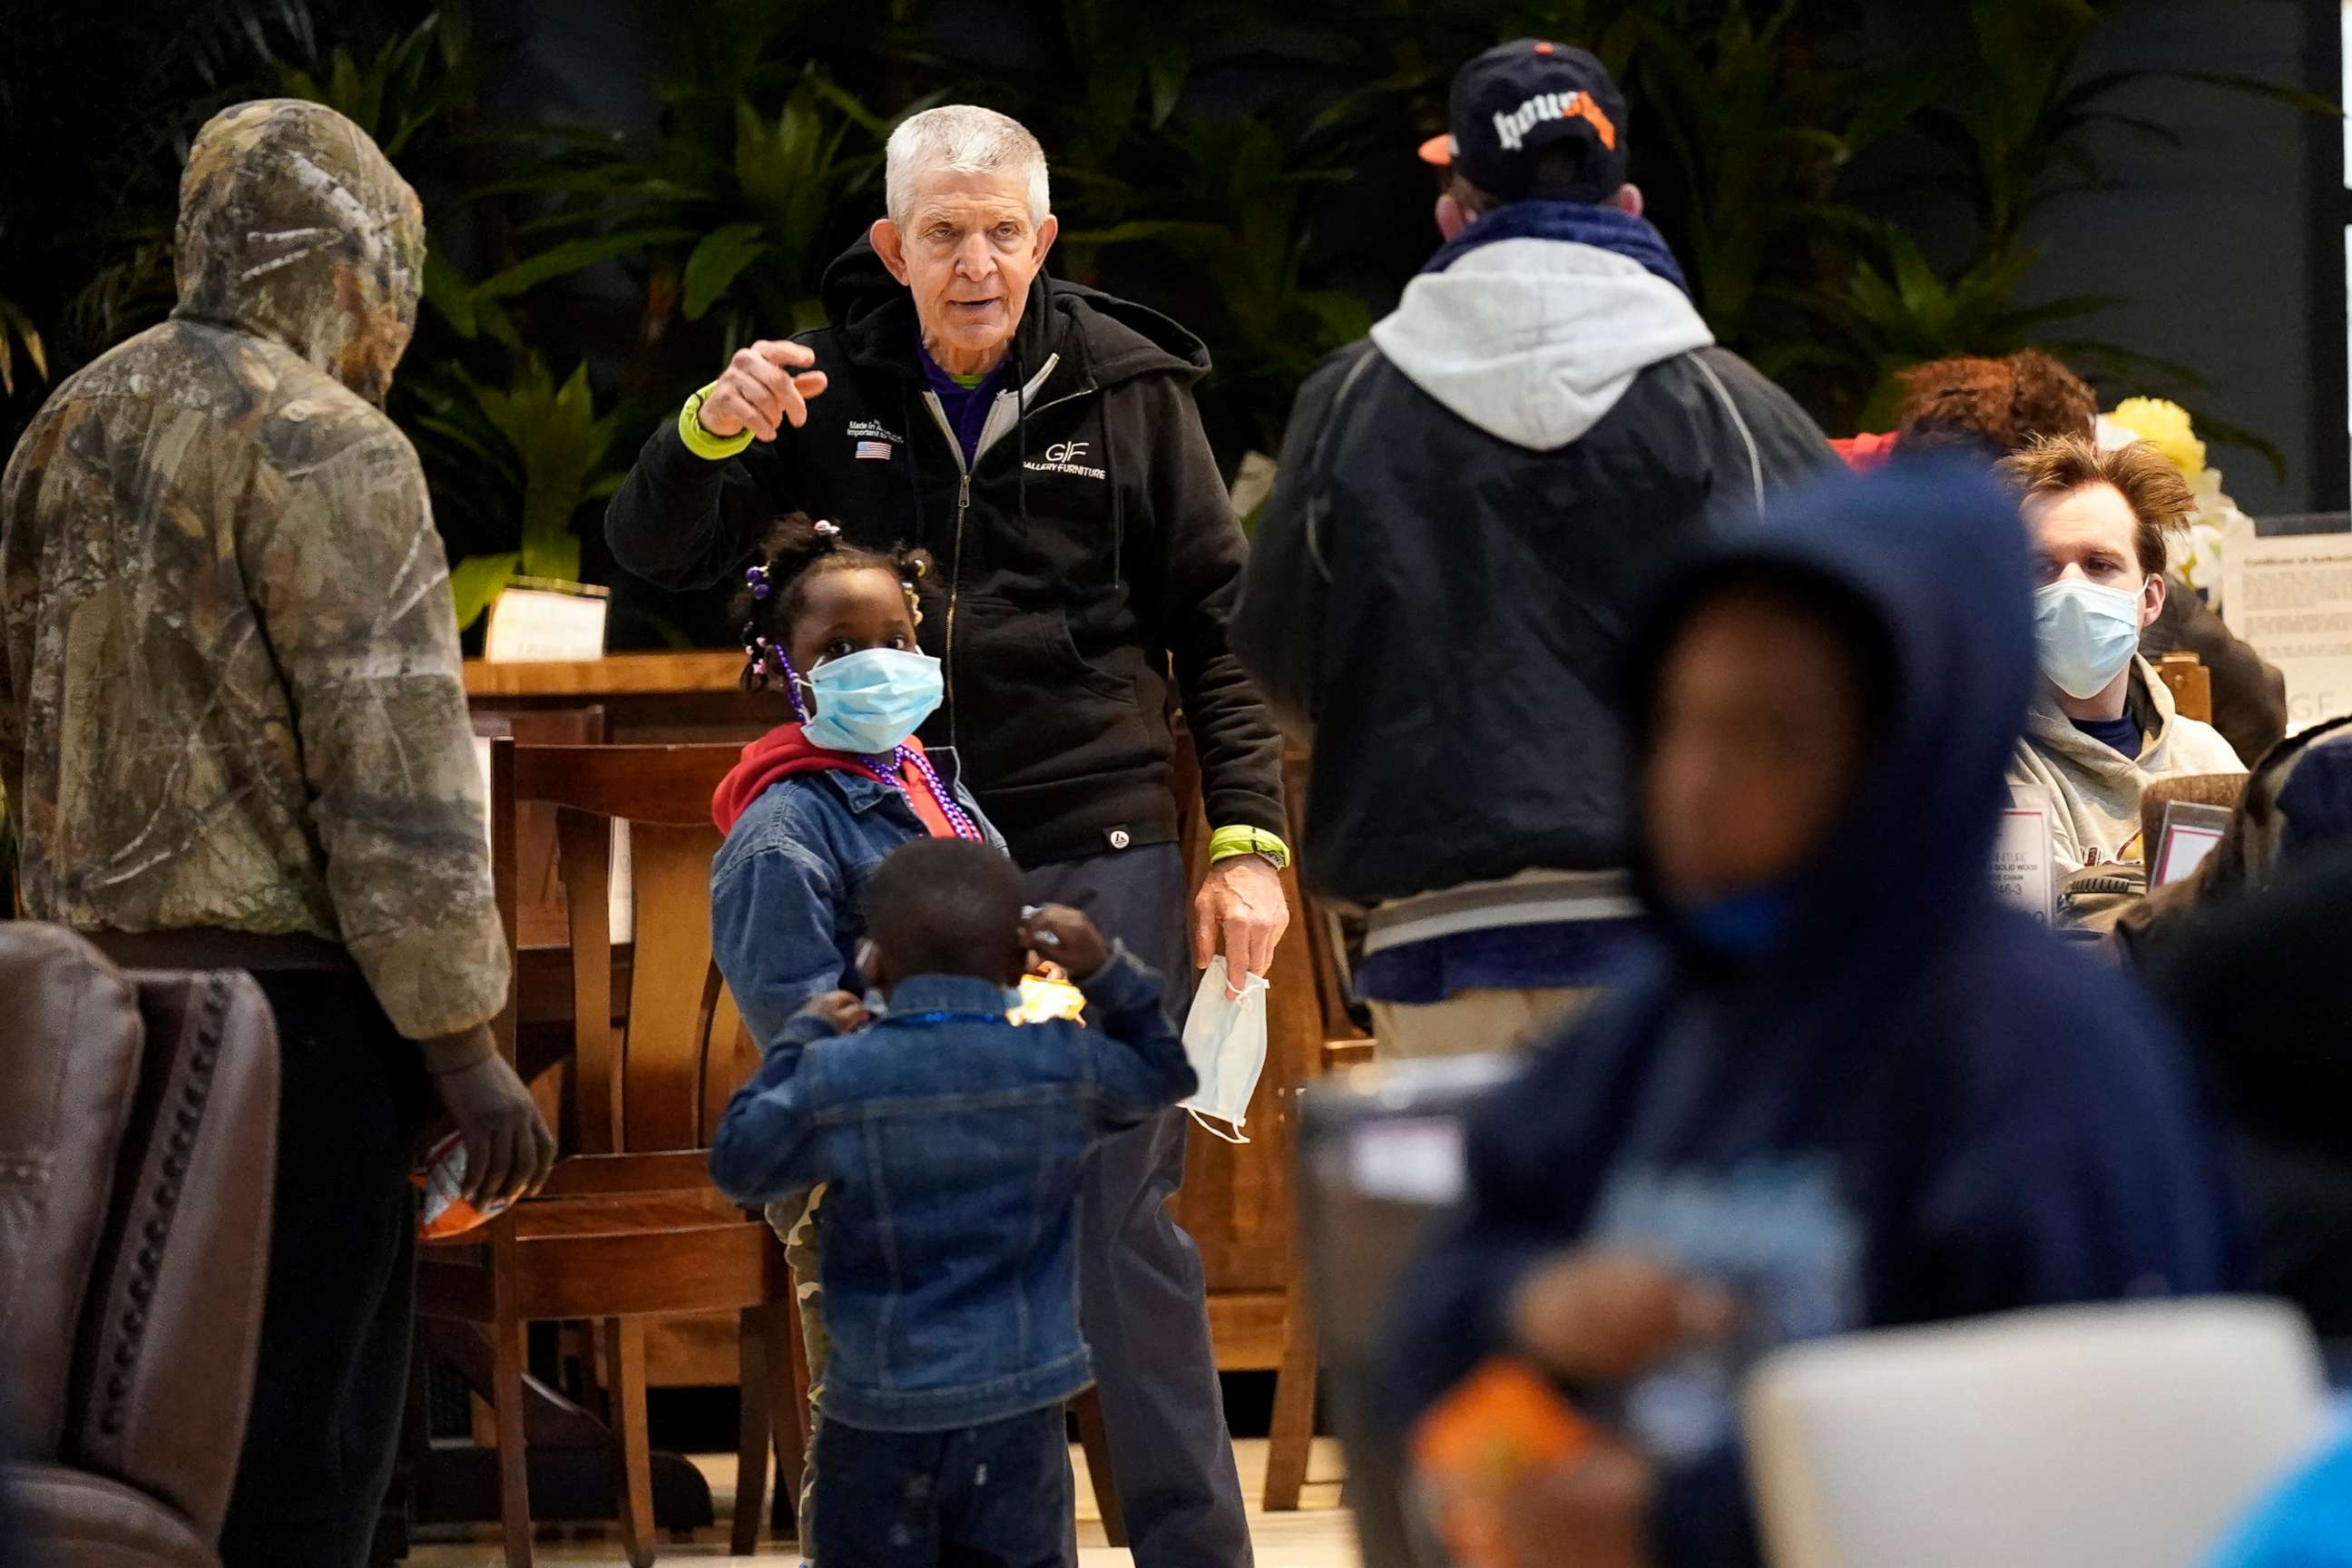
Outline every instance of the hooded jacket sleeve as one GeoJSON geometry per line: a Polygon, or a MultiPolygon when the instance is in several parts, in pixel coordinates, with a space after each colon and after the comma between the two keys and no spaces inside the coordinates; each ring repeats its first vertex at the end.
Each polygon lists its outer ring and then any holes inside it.
{"type": "Polygon", "coordinates": [[[1727,438],[1719,438],[1714,466],[1717,478],[1717,496],[1740,496],[1745,480],[1750,492],[1759,488],[1766,500],[1825,470],[1835,471],[1845,466],[1817,425],[1784,391],[1737,354],[1716,348],[1702,352],[1696,360],[1713,385],[1722,393],[1730,426],[1727,438]]]}
{"type": "Polygon", "coordinates": [[[1077,1030],[1081,1047],[1093,1055],[1101,1096],[1097,1110],[1098,1124],[1106,1130],[1131,1126],[1198,1090],[1197,1077],[1162,1005],[1162,978],[1120,945],[1104,969],[1080,985],[1100,1025],[1077,1030]]]}
{"type": "Polygon", "coordinates": [[[256,509],[238,534],[239,563],[260,626],[287,686],[315,837],[324,855],[327,888],[341,939],[395,1026],[411,1039],[452,1035],[490,1019],[505,1003],[509,966],[489,875],[485,794],[474,751],[443,547],[432,523],[423,472],[405,439],[390,431],[358,442],[303,474],[280,509],[256,509]]]}
{"type": "Polygon", "coordinates": [[[748,1205],[766,1203],[806,1189],[821,1178],[815,1167],[816,1142],[813,1136],[817,1091],[813,1074],[800,1071],[807,1047],[835,1035],[831,1026],[820,1018],[804,1015],[792,1019],[784,1039],[773,1042],[759,1070],[731,1096],[711,1145],[709,1164],[714,1185],[732,1200],[748,1205]]]}
{"type": "Polygon", "coordinates": [[[794,453],[800,433],[787,427],[773,443],[756,441],[735,457],[715,460],[699,457],[686,447],[674,410],[652,434],[605,513],[606,538],[615,558],[627,570],[657,585],[679,591],[708,587],[722,579],[753,550],[779,513],[794,509],[801,489],[794,453]]]}
{"type": "Polygon", "coordinates": [[[714,868],[711,892],[712,952],[740,1010],[763,1053],[774,1054],[791,1043],[791,1027],[803,1006],[841,984],[844,964],[834,933],[843,889],[837,867],[789,834],[747,826],[745,831],[764,831],[766,839],[732,855],[723,848],[714,868]]]}
{"type": "Polygon", "coordinates": [[[1279,836],[1287,833],[1280,773],[1281,741],[1256,688],[1234,652],[1229,637],[1248,551],[1190,392],[1166,377],[1150,377],[1139,387],[1146,403],[1142,422],[1151,440],[1146,486],[1150,512],[1147,592],[1171,658],[1184,714],[1199,755],[1205,813],[1212,826],[1249,826],[1279,836]]]}
{"type": "Polygon", "coordinates": [[[1310,514],[1320,482],[1316,458],[1347,386],[1373,351],[1368,342],[1325,362],[1301,386],[1285,433],[1276,481],[1259,518],[1234,616],[1232,639],[1235,650],[1279,719],[1297,733],[1311,733],[1319,707],[1327,607],[1332,584],[1310,514]]]}

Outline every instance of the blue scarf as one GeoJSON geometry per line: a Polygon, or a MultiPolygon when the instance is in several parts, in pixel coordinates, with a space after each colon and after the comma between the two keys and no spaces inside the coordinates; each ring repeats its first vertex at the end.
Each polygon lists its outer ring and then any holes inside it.
{"type": "Polygon", "coordinates": [[[1489,243],[1514,238],[1535,238],[1584,244],[1630,258],[1688,295],[1689,288],[1677,263],[1660,233],[1649,222],[1612,208],[1559,199],[1530,199],[1513,203],[1485,214],[1435,253],[1422,272],[1440,273],[1471,250],[1489,243]]]}

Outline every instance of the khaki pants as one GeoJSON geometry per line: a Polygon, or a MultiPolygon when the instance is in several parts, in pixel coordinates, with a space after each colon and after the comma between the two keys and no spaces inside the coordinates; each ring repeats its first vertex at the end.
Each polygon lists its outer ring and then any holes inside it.
{"type": "Polygon", "coordinates": [[[811,1432],[798,1503],[798,1537],[803,1563],[814,1563],[814,1512],[815,1494],[815,1434],[822,1412],[822,1387],[829,1350],[820,1276],[821,1255],[816,1228],[817,1212],[826,1189],[822,1183],[807,1193],[768,1205],[764,1215],[783,1244],[794,1280],[809,1385],[811,1432]]]}
{"type": "Polygon", "coordinates": [[[1436,1004],[1414,1005],[1371,1001],[1376,1058],[1386,1062],[1523,1049],[1540,1044],[1578,1018],[1603,992],[1600,986],[1520,989],[1477,989],[1460,992],[1436,1004]]]}

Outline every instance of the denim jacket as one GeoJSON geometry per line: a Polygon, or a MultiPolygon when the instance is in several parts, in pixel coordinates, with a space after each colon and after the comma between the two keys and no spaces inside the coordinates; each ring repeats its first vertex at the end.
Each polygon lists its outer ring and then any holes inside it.
{"type": "MultiPolygon", "coordinates": [[[[793,774],[769,786],[737,820],[714,858],[710,879],[713,954],[747,1025],[763,1050],[774,1047],[805,1003],[834,989],[863,990],[854,972],[855,947],[865,929],[863,886],[890,851],[928,833],[900,791],[861,773],[831,771],[793,774]]],[[[963,809],[1000,852],[1004,843],[957,777],[952,752],[934,752],[934,764],[963,809]]]]}
{"type": "Polygon", "coordinates": [[[768,1051],[759,1072],[730,1100],[710,1152],[711,1177],[728,1196],[751,1205],[819,1182],[830,1184],[818,1221],[830,1348],[824,1416],[868,1431],[932,1432],[970,1426],[1061,1403],[1091,1382],[1077,1312],[1077,1189],[1086,1153],[1098,1134],[1136,1123],[1193,1091],[1196,1077],[1161,1009],[1161,979],[1123,950],[1082,988],[1097,1027],[1061,1022],[1019,1026],[1005,1022],[1002,990],[972,977],[917,976],[897,986],[889,1015],[845,1037],[812,1016],[797,1016],[768,1051]]]}

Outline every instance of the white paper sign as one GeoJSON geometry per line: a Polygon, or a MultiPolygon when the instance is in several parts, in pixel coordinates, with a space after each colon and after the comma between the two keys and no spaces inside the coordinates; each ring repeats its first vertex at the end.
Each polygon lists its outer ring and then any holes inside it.
{"type": "Polygon", "coordinates": [[[591,660],[603,658],[609,600],[603,592],[510,586],[501,591],[492,605],[484,643],[484,660],[492,663],[591,660]]]}
{"type": "Polygon", "coordinates": [[[2287,689],[2290,734],[2327,719],[2352,713],[2352,533],[2256,536],[2248,524],[2233,527],[2223,547],[2223,612],[2228,627],[2284,673],[2287,689]]]}
{"type": "Polygon", "coordinates": [[[2046,927],[2052,921],[2054,903],[2051,832],[2047,814],[2040,808],[2012,808],[2003,811],[1990,872],[1996,895],[2003,901],[2026,912],[2046,927]]]}

